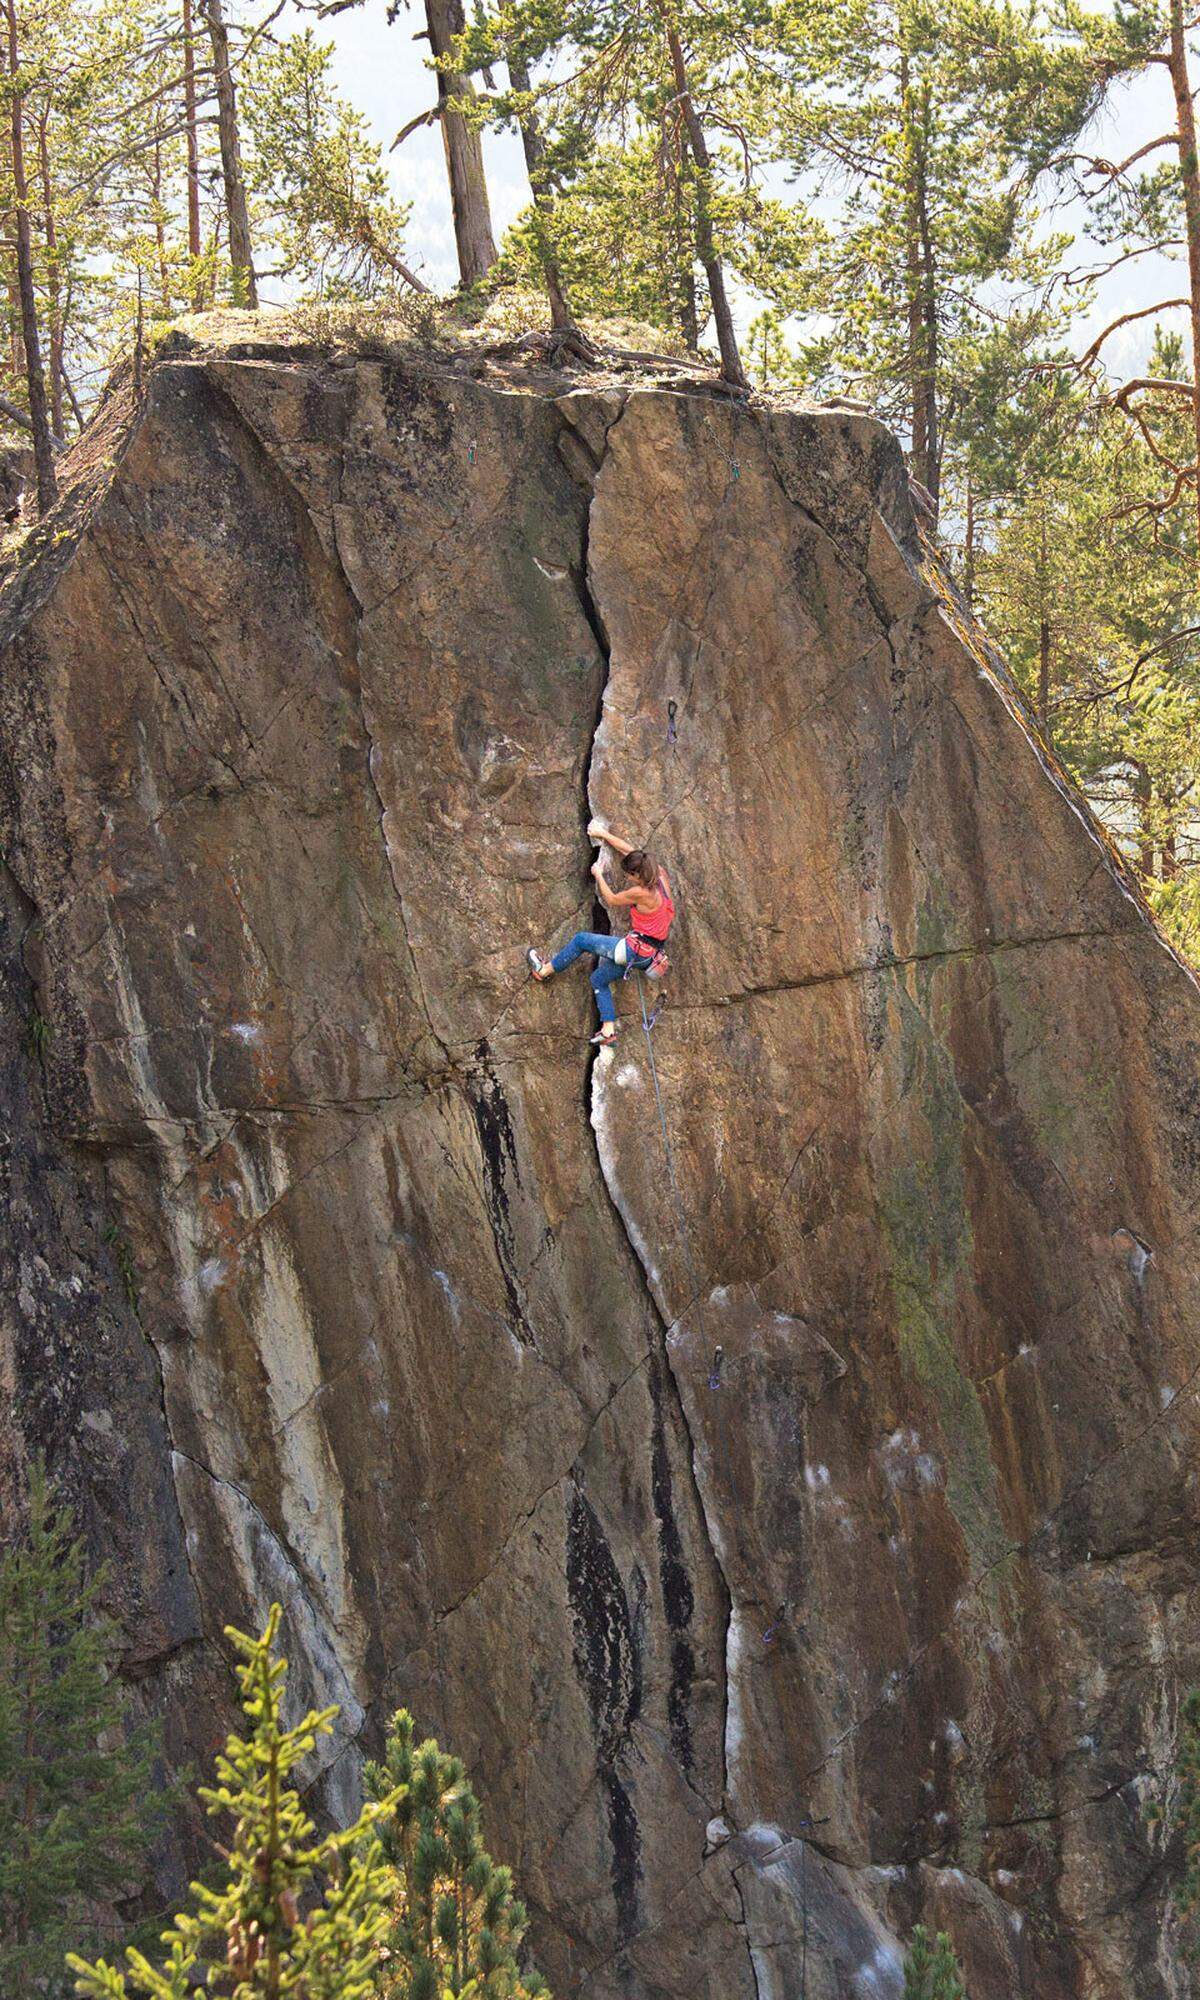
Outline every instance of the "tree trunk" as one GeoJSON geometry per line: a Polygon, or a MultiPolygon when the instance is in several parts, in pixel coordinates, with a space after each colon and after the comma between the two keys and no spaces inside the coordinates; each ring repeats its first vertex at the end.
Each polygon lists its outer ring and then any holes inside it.
{"type": "Polygon", "coordinates": [[[1051,628],[1048,618],[1042,617],[1039,626],[1039,656],[1037,710],[1039,724],[1043,735],[1049,743],[1050,735],[1051,645],[1051,628]]]}
{"type": "Polygon", "coordinates": [[[935,523],[940,506],[941,442],[938,390],[939,355],[934,263],[928,217],[923,158],[923,154],[918,199],[918,223],[922,245],[922,393],[927,472],[924,481],[934,503],[935,523]]]}
{"type": "Polygon", "coordinates": [[[725,286],[723,266],[715,247],[710,213],[711,163],[703,127],[691,96],[684,53],[675,25],[659,11],[665,29],[672,70],[691,153],[697,170],[697,200],[696,223],[697,244],[706,275],[721,358],[721,377],[739,388],[749,386],[741,361],[725,286]]]}
{"type": "Polygon", "coordinates": [[[205,304],[203,279],[198,268],[202,253],[199,151],[192,0],[182,0],[183,40],[183,69],[186,151],[187,219],[187,241],[192,270],[192,304],[194,310],[202,310],[205,304]]]}
{"type": "Polygon", "coordinates": [[[369,254],[397,274],[402,280],[419,293],[428,295],[429,287],[398,257],[379,238],[371,226],[369,217],[361,214],[355,225],[355,238],[369,254]]]}
{"type": "Polygon", "coordinates": [[[1133,792],[1137,807],[1139,854],[1138,867],[1142,877],[1151,878],[1154,872],[1154,852],[1149,809],[1152,797],[1152,791],[1149,775],[1143,766],[1135,760],[1131,760],[1134,769],[1133,792]]]}
{"type": "Polygon", "coordinates": [[[923,342],[921,335],[920,243],[913,183],[911,128],[912,119],[910,74],[906,20],[902,10],[899,17],[899,81],[905,189],[904,215],[905,279],[908,332],[907,358],[911,433],[910,456],[913,474],[927,488],[927,445],[921,389],[921,359],[923,342]]]}
{"type": "Polygon", "coordinates": [[[1175,879],[1179,871],[1177,848],[1177,836],[1172,828],[1164,836],[1161,851],[1161,879],[1165,882],[1175,879]]]}
{"type": "Polygon", "coordinates": [[[61,440],[65,434],[63,391],[63,359],[64,339],[61,277],[58,258],[58,244],[54,197],[48,138],[49,109],[47,105],[39,121],[39,159],[43,200],[43,226],[46,245],[49,330],[49,387],[50,421],[54,435],[61,440]]]}
{"type": "Polygon", "coordinates": [[[1039,593],[1041,600],[1041,613],[1039,623],[1037,718],[1044,738],[1050,743],[1051,644],[1052,638],[1048,599],[1049,585],[1049,546],[1046,517],[1044,507],[1040,519],[1039,562],[1039,593]]]}
{"type": "Polygon", "coordinates": [[[461,284],[468,287],[482,278],[497,260],[479,130],[457,111],[454,102],[474,96],[469,80],[458,72],[440,67],[441,61],[451,55],[455,39],[464,32],[466,24],[462,0],[426,0],[426,13],[431,50],[438,61],[437,84],[441,129],[448,173],[461,284]]]}
{"type": "Polygon", "coordinates": [[[680,274],[679,327],[685,348],[693,355],[698,350],[700,332],[694,262],[695,253],[690,232],[685,228],[680,167],[683,163],[671,157],[669,161],[672,184],[672,214],[674,233],[674,246],[680,274]]]}
{"type": "Polygon", "coordinates": [[[963,579],[963,591],[968,605],[973,611],[975,582],[975,525],[974,488],[972,476],[969,471],[966,480],[963,579]]]}
{"type": "Polygon", "coordinates": [[[11,92],[10,117],[10,159],[14,199],[17,274],[26,379],[35,461],[39,511],[45,513],[58,497],[36,306],[28,187],[24,151],[24,93],[18,86],[20,59],[16,0],[5,0],[11,92]]]}
{"type": "Polygon", "coordinates": [[[905,199],[905,252],[909,350],[908,358],[911,417],[911,462],[915,477],[930,495],[936,520],[939,502],[940,454],[936,393],[937,331],[933,255],[928,213],[923,134],[911,77],[906,18],[902,9],[899,24],[900,111],[905,199]]]}
{"type": "Polygon", "coordinates": [[[1187,243],[1192,346],[1193,427],[1196,458],[1193,475],[1198,537],[1198,557],[1200,561],[1200,169],[1198,165],[1195,114],[1190,81],[1182,0],[1170,0],[1170,36],[1169,65],[1177,112],[1177,138],[1187,243]]]}
{"type": "MultiPolygon", "coordinates": [[[[537,246],[550,308],[552,327],[557,330],[574,330],[575,321],[567,301],[560,268],[553,249],[548,224],[553,204],[547,184],[545,166],[546,146],[535,106],[531,101],[518,119],[533,202],[537,246]]],[[[511,85],[518,93],[529,94],[531,89],[528,65],[523,56],[510,50],[507,60],[511,85]]]]}
{"type": "Polygon", "coordinates": [[[235,89],[230,62],[228,34],[220,0],[202,0],[213,51],[219,134],[229,238],[229,247],[234,303],[255,311],[258,300],[244,178],[241,160],[235,89]]]}
{"type": "Polygon", "coordinates": [[[68,372],[64,364],[60,369],[60,378],[62,387],[70,404],[77,428],[80,432],[84,429],[86,420],[73,386],[68,372]]]}
{"type": "Polygon", "coordinates": [[[685,268],[683,274],[683,287],[680,332],[687,351],[693,355],[698,352],[700,335],[697,290],[694,272],[691,268],[685,268]]]}
{"type": "MultiPolygon", "coordinates": [[[[24,375],[26,366],[21,321],[20,295],[15,270],[8,277],[8,315],[10,354],[10,369],[13,375],[19,377],[24,375]]],[[[15,218],[13,228],[15,237],[15,218]]]]}
{"type": "MultiPolygon", "coordinates": [[[[162,144],[160,135],[156,137],[153,155],[154,179],[154,220],[160,305],[165,318],[170,318],[172,301],[166,238],[165,214],[162,193],[162,144]]],[[[157,132],[161,135],[161,122],[160,107],[156,107],[157,132]]]]}

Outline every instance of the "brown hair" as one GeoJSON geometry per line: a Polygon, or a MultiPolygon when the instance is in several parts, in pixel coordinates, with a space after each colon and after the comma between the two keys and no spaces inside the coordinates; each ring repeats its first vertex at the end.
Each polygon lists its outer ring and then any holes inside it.
{"type": "Polygon", "coordinates": [[[626,873],[634,878],[647,890],[654,890],[658,884],[658,866],[647,851],[634,848],[623,858],[623,866],[626,873]]]}

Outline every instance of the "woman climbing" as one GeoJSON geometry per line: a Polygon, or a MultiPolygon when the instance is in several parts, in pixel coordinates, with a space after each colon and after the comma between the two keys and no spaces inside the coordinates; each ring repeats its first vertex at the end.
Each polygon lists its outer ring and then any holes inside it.
{"type": "Polygon", "coordinates": [[[667,875],[644,849],[636,848],[595,820],[588,825],[588,837],[602,843],[618,856],[633,886],[617,891],[610,890],[603,873],[603,860],[599,857],[590,869],[600,897],[609,912],[629,912],[630,930],[621,936],[579,932],[549,959],[533,947],[526,954],[534,978],[542,981],[565,969],[587,952],[598,959],[590,978],[601,1020],[599,1031],[591,1038],[593,1042],[606,1047],[618,1034],[612,985],[632,971],[649,968],[662,952],[675,912],[667,875]]]}

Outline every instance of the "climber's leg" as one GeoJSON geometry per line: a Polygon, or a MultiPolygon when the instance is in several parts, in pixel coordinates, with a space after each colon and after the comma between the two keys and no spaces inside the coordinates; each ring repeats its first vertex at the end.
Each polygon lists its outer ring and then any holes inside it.
{"type": "Polygon", "coordinates": [[[585,953],[591,953],[600,958],[612,958],[616,945],[623,940],[604,934],[577,932],[567,944],[554,954],[548,963],[556,973],[566,969],[585,953]]]}
{"type": "Polygon", "coordinates": [[[600,960],[590,976],[590,983],[595,996],[602,1024],[615,1029],[616,1017],[615,1001],[611,989],[613,984],[623,979],[625,975],[625,965],[614,957],[605,957],[600,960]]]}

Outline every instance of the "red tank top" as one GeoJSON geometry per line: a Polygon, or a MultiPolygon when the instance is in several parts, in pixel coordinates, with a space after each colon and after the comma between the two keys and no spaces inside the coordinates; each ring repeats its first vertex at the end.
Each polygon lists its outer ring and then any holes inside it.
{"type": "Polygon", "coordinates": [[[665,870],[660,870],[658,877],[660,904],[652,911],[633,910],[631,932],[634,937],[641,937],[659,946],[666,941],[675,913],[675,907],[671,896],[669,883],[665,870]]]}

